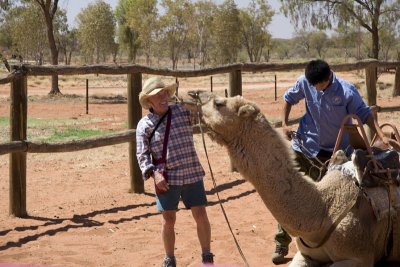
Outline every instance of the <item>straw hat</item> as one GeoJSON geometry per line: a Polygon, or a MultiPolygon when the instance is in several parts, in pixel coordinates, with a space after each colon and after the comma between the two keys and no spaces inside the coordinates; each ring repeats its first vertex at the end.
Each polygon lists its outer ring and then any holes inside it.
{"type": "Polygon", "coordinates": [[[149,103],[148,102],[148,98],[154,95],[163,90],[167,90],[169,97],[172,97],[176,91],[177,85],[176,83],[166,86],[160,77],[154,77],[147,79],[144,84],[142,90],[139,95],[139,101],[141,105],[144,109],[150,109],[149,103]]]}

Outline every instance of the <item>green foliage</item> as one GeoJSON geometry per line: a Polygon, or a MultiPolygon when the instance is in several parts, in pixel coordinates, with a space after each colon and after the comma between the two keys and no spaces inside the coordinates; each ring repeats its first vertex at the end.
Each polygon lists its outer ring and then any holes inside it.
{"type": "Polygon", "coordinates": [[[211,40],[211,30],[213,20],[217,7],[211,0],[204,0],[195,2],[194,7],[194,12],[193,17],[191,21],[191,33],[195,36],[191,36],[193,41],[196,45],[195,54],[199,56],[200,66],[204,67],[209,60],[209,52],[212,48],[210,40],[211,40]]]}
{"type": "Polygon", "coordinates": [[[71,64],[71,60],[72,54],[73,52],[78,50],[78,46],[77,29],[71,29],[73,30],[68,30],[60,34],[58,38],[58,40],[60,52],[64,54],[65,65],[69,65],[71,64]]]}
{"type": "Polygon", "coordinates": [[[128,61],[135,63],[137,54],[140,47],[139,35],[138,31],[133,28],[129,23],[130,18],[127,15],[128,10],[135,4],[136,0],[119,0],[118,4],[115,11],[115,15],[118,27],[117,32],[118,42],[122,49],[128,52],[128,61]]]}
{"type": "Polygon", "coordinates": [[[291,41],[286,40],[282,40],[276,39],[277,40],[273,40],[273,48],[279,60],[283,60],[291,58],[293,56],[292,52],[293,50],[293,46],[291,41]]]}
{"type": "Polygon", "coordinates": [[[144,53],[146,56],[146,61],[149,66],[150,62],[150,58],[152,54],[157,41],[156,34],[158,30],[157,15],[158,17],[157,4],[157,0],[127,0],[126,6],[124,4],[125,12],[125,17],[126,21],[124,25],[135,32],[137,36],[131,35],[134,40],[133,46],[137,45],[138,49],[142,48],[144,53]]]}
{"type": "Polygon", "coordinates": [[[161,4],[166,11],[164,15],[160,17],[160,24],[163,43],[167,46],[168,50],[169,57],[172,62],[172,69],[176,69],[180,53],[186,42],[189,32],[190,27],[189,26],[192,19],[192,15],[194,12],[194,8],[189,0],[162,0],[161,4]]]}
{"type": "Polygon", "coordinates": [[[396,0],[376,0],[354,1],[337,1],[323,0],[319,1],[299,0],[281,0],[281,9],[285,15],[290,16],[292,20],[296,25],[300,24],[304,27],[312,26],[321,29],[340,27],[347,25],[358,25],[370,33],[371,44],[370,49],[369,56],[378,59],[381,45],[379,37],[379,29],[390,23],[398,24],[400,15],[400,1],[396,0]]]}
{"type": "Polygon", "coordinates": [[[107,56],[115,52],[115,43],[114,39],[115,33],[115,18],[110,5],[101,0],[97,0],[94,4],[90,4],[78,14],[77,18],[78,22],[78,39],[82,55],[83,53],[85,62],[92,63],[99,63],[102,61],[106,61],[107,56]]]}
{"type": "Polygon", "coordinates": [[[329,42],[328,37],[325,32],[321,31],[310,32],[310,46],[311,48],[316,50],[317,53],[319,58],[324,58],[324,54],[328,48],[328,46],[329,42]]]}
{"type": "Polygon", "coordinates": [[[250,62],[259,62],[263,53],[263,49],[269,46],[270,48],[271,36],[268,31],[267,27],[271,23],[274,12],[266,0],[252,0],[247,8],[240,11],[241,29],[243,37],[243,43],[247,51],[250,62]]]}
{"type": "Polygon", "coordinates": [[[7,49],[5,50],[10,50],[12,46],[12,38],[10,25],[7,23],[1,23],[0,26],[0,48],[7,49]]]}
{"type": "Polygon", "coordinates": [[[232,0],[225,0],[217,9],[215,13],[214,18],[212,25],[212,40],[214,49],[211,53],[215,64],[227,64],[236,62],[239,51],[241,47],[241,32],[237,29],[241,29],[241,24],[239,16],[239,11],[234,1],[232,0]]]}
{"type": "Polygon", "coordinates": [[[34,58],[37,63],[39,63],[43,61],[44,54],[48,51],[48,42],[44,18],[40,10],[36,5],[27,3],[27,5],[14,8],[7,13],[6,22],[9,26],[13,45],[16,52],[24,58],[34,58]]]}

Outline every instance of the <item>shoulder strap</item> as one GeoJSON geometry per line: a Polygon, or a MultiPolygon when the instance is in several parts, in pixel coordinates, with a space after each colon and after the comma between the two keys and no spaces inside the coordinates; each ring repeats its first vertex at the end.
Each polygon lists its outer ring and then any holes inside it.
{"type": "Polygon", "coordinates": [[[157,123],[149,138],[149,145],[151,141],[151,140],[155,133],[155,132],[164,119],[167,115],[169,112],[170,114],[170,108],[168,108],[168,110],[160,119],[157,123]]]}
{"type": "Polygon", "coordinates": [[[162,153],[162,157],[159,159],[152,159],[153,163],[153,164],[157,164],[166,163],[167,147],[169,136],[170,128],[171,124],[172,112],[168,112],[168,115],[166,129],[164,135],[163,149],[162,153]]]}
{"type": "Polygon", "coordinates": [[[167,147],[169,136],[171,121],[172,115],[171,117],[171,112],[168,111],[168,115],[166,129],[164,137],[163,147],[162,160],[166,161],[167,147]]]}

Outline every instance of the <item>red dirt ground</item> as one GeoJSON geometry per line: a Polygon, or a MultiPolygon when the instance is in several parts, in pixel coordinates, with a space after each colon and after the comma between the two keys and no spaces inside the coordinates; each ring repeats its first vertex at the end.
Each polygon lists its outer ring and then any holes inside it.
{"type": "MultiPolygon", "coordinates": [[[[39,266],[109,266],[160,266],[164,254],[160,236],[160,215],[156,212],[152,184],[145,183],[146,194],[128,194],[129,186],[128,144],[122,144],[79,152],[51,154],[27,154],[27,202],[28,218],[15,218],[9,216],[9,189],[8,174],[9,162],[7,154],[0,156],[0,227],[0,263],[25,264],[39,266]]],[[[251,185],[243,180],[239,173],[229,173],[229,159],[225,150],[206,138],[208,152],[221,199],[235,235],[250,266],[274,266],[270,259],[274,246],[273,238],[276,230],[276,222],[251,185]]],[[[120,122],[127,121],[127,103],[110,104],[105,101],[90,100],[89,115],[85,115],[85,102],[83,98],[57,98],[51,99],[41,96],[47,93],[47,89],[29,91],[31,96],[35,95],[28,104],[28,116],[32,118],[99,118],[99,128],[121,130],[120,122]]],[[[208,212],[212,229],[212,251],[216,255],[215,260],[219,266],[245,266],[227,226],[213,187],[200,135],[195,135],[196,147],[203,166],[206,171],[205,183],[209,202],[208,212]]],[[[180,209],[177,215],[176,234],[176,255],[179,266],[200,266],[200,251],[193,220],[189,211],[180,209]]],[[[244,97],[254,100],[268,117],[278,119],[281,111],[281,95],[286,88],[282,86],[278,91],[278,101],[274,100],[273,94],[267,94],[260,89],[244,90],[244,97]]],[[[9,116],[8,87],[0,87],[0,116],[9,116]]],[[[398,123],[398,113],[380,115],[380,122],[398,123]]],[[[383,105],[399,105],[400,99],[384,97],[378,104],[383,105]]],[[[297,250],[293,242],[288,257],[288,263],[297,250]]],[[[303,103],[294,110],[293,117],[302,113],[303,103]]],[[[64,90],[68,94],[75,92],[64,90]]]]}

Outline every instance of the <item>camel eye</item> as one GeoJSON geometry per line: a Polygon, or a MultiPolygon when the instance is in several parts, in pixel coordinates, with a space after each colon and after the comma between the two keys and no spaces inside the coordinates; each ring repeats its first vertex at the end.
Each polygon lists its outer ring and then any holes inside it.
{"type": "Polygon", "coordinates": [[[221,107],[225,106],[225,101],[222,99],[215,99],[214,103],[217,108],[221,108],[221,107]]]}

